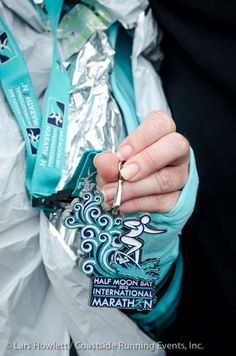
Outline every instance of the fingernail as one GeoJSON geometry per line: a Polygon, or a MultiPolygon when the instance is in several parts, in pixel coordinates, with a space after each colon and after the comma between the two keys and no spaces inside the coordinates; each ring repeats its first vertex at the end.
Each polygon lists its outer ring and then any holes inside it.
{"type": "Polygon", "coordinates": [[[125,145],[121,147],[116,154],[119,160],[122,161],[127,160],[129,156],[133,153],[133,147],[130,145],[125,145]]]}
{"type": "Polygon", "coordinates": [[[102,153],[98,153],[98,155],[97,153],[93,159],[93,163],[96,168],[96,161],[97,157],[102,153]]]}
{"type": "Polygon", "coordinates": [[[126,180],[130,180],[131,179],[139,172],[139,168],[138,164],[134,163],[131,163],[129,164],[123,168],[122,168],[120,172],[122,177],[126,180]]]}
{"type": "Polygon", "coordinates": [[[114,197],[116,192],[116,187],[111,187],[103,189],[102,188],[102,192],[104,196],[106,202],[111,200],[115,198],[114,197]]]}

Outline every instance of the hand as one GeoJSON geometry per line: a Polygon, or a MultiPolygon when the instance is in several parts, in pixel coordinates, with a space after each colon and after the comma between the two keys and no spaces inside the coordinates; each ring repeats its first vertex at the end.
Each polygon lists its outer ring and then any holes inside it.
{"type": "Polygon", "coordinates": [[[96,156],[94,162],[98,172],[97,179],[97,189],[101,190],[105,197],[105,201],[109,204],[113,203],[117,187],[118,171],[118,165],[119,161],[125,161],[121,173],[124,179],[122,195],[122,203],[120,209],[123,213],[130,213],[138,211],[153,212],[167,212],[173,208],[177,201],[181,190],[187,182],[190,153],[190,147],[186,138],[180,134],[176,132],[176,127],[172,118],[164,112],[156,111],[149,114],[138,128],[121,143],[116,154],[108,153],[101,153],[96,156]]]}

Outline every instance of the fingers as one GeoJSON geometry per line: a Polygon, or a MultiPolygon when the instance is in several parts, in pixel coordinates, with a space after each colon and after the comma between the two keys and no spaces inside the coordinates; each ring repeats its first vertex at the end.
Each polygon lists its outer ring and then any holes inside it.
{"type": "Polygon", "coordinates": [[[121,210],[125,213],[140,211],[155,211],[164,212],[168,211],[175,205],[181,190],[186,183],[188,176],[188,170],[190,151],[189,143],[185,137],[176,132],[175,124],[172,118],[165,113],[156,111],[149,114],[140,126],[122,142],[116,154],[108,153],[102,153],[96,156],[94,163],[98,171],[97,180],[97,188],[103,191],[106,202],[110,204],[113,203],[117,188],[118,170],[119,161],[125,161],[121,173],[125,181],[123,185],[121,210]]]}
{"type": "Polygon", "coordinates": [[[137,181],[146,177],[168,165],[175,165],[183,163],[188,161],[189,159],[190,146],[186,138],[178,133],[171,133],[163,137],[153,144],[134,156],[129,159],[125,163],[121,171],[122,177],[126,180],[133,181],[137,181]]]}
{"type": "MultiPolygon", "coordinates": [[[[122,194],[122,202],[141,197],[160,194],[172,192],[182,189],[186,183],[188,178],[188,166],[189,165],[185,164],[177,167],[166,167],[161,170],[156,172],[150,176],[136,182],[132,182],[124,181],[123,185],[122,194]]],[[[102,186],[102,191],[104,195],[106,202],[112,203],[115,197],[117,186],[117,182],[113,183],[105,184],[98,178],[97,182],[100,190],[102,186]]]]}
{"type": "MultiPolygon", "coordinates": [[[[116,155],[109,153],[103,153],[96,156],[94,162],[98,172],[102,179],[107,182],[112,182],[116,180],[118,175],[118,161],[126,160],[131,157],[125,165],[122,174],[126,180],[133,180],[133,176],[136,175],[142,166],[142,157],[146,160],[146,155],[150,164],[151,162],[150,172],[154,173],[153,162],[155,155],[153,152],[160,147],[155,145],[166,137],[170,136],[169,139],[171,143],[171,133],[174,134],[176,128],[173,119],[165,113],[158,111],[149,114],[140,126],[122,142],[116,155]],[[132,165],[127,166],[130,162],[132,165]]],[[[141,179],[146,176],[145,170],[134,179],[141,179]]],[[[172,161],[171,157],[168,161],[172,161]]],[[[178,134],[177,135],[182,136],[178,134]]]]}
{"type": "Polygon", "coordinates": [[[118,165],[119,161],[116,155],[112,153],[108,152],[104,152],[106,153],[101,153],[96,155],[94,160],[94,164],[100,177],[100,183],[103,182],[113,182],[117,180],[118,176],[118,165]]]}
{"type": "Polygon", "coordinates": [[[162,137],[176,130],[175,124],[173,120],[170,116],[163,112],[159,111],[154,111],[149,114],[137,129],[124,140],[119,147],[117,155],[120,161],[124,161],[133,156],[147,147],[151,145],[162,137]]]}
{"type": "Polygon", "coordinates": [[[121,204],[120,208],[121,212],[125,214],[135,212],[167,212],[171,210],[175,205],[178,199],[180,192],[181,191],[175,191],[175,192],[157,195],[142,197],[133,199],[128,201],[121,204]]]}

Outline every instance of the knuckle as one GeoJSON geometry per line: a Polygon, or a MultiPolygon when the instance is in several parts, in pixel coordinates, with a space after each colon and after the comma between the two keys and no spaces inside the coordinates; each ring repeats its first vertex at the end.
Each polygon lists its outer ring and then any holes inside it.
{"type": "Polygon", "coordinates": [[[157,164],[156,151],[152,148],[150,146],[150,148],[146,150],[144,160],[149,167],[154,168],[158,165],[157,164]]]}
{"type": "Polygon", "coordinates": [[[185,155],[189,154],[190,150],[190,147],[189,142],[184,136],[179,133],[174,133],[172,137],[173,140],[176,147],[178,151],[179,152],[180,152],[184,155],[185,155]]]}
{"type": "Polygon", "coordinates": [[[142,137],[138,138],[144,145],[145,147],[148,146],[149,146],[150,139],[153,135],[153,130],[151,127],[152,126],[148,127],[144,130],[142,132],[140,136],[142,137]]]}
{"type": "Polygon", "coordinates": [[[148,117],[148,120],[143,123],[145,124],[141,127],[146,128],[142,130],[142,138],[145,143],[149,143],[151,138],[151,141],[154,141],[156,137],[158,137],[160,133],[161,128],[163,124],[160,122],[160,118],[159,117],[155,112],[151,112],[148,117]]]}
{"type": "Polygon", "coordinates": [[[151,114],[155,120],[159,119],[159,125],[161,121],[163,125],[167,128],[169,132],[173,132],[176,131],[176,125],[173,119],[170,115],[165,112],[161,111],[155,111],[151,113],[151,114]]]}
{"type": "Polygon", "coordinates": [[[157,207],[159,212],[167,212],[171,210],[175,205],[179,196],[180,191],[176,191],[176,192],[169,194],[160,194],[155,196],[156,202],[157,207]]]}
{"type": "Polygon", "coordinates": [[[154,198],[154,205],[157,209],[158,210],[160,211],[161,210],[165,207],[166,197],[166,195],[164,194],[157,194],[159,195],[155,195],[154,198]]]}
{"type": "Polygon", "coordinates": [[[165,192],[171,190],[172,186],[172,178],[170,173],[167,169],[163,169],[163,170],[156,172],[154,175],[155,178],[158,191],[165,192]]]}
{"type": "Polygon", "coordinates": [[[167,132],[172,132],[176,131],[176,126],[174,121],[173,118],[166,113],[161,111],[152,111],[148,116],[146,123],[149,128],[148,133],[152,135],[158,135],[163,131],[163,127],[167,132]]]}

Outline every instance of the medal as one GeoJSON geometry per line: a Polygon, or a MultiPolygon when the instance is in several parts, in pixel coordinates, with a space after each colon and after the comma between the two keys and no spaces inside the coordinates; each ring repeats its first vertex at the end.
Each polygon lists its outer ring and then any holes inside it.
{"type": "MultiPolygon", "coordinates": [[[[119,211],[121,201],[123,178],[119,176],[116,196],[113,206],[108,210],[104,208],[104,198],[101,192],[95,191],[83,191],[80,197],[75,198],[62,214],[62,222],[65,227],[69,229],[77,229],[81,255],[78,261],[79,266],[83,273],[92,278],[92,288],[91,292],[90,305],[94,307],[110,307],[124,309],[147,310],[151,310],[156,303],[155,292],[160,273],[159,258],[155,258],[142,260],[142,251],[144,244],[143,233],[150,234],[161,234],[167,231],[164,229],[151,226],[151,219],[150,215],[146,213],[135,218],[126,218],[121,215],[119,211]]],[[[120,162],[119,167],[119,173],[122,165],[120,162]]]]}
{"type": "MultiPolygon", "coordinates": [[[[152,227],[150,215],[146,214],[133,218],[124,218],[119,211],[121,200],[123,179],[119,175],[116,197],[112,208],[107,210],[104,206],[104,199],[101,193],[93,190],[89,182],[95,172],[88,174],[87,167],[93,167],[92,158],[95,152],[90,150],[84,153],[74,173],[66,183],[63,190],[56,190],[61,177],[64,161],[66,143],[69,103],[69,79],[61,61],[57,44],[57,29],[62,7],[63,1],[54,2],[45,0],[45,5],[51,25],[54,43],[51,76],[45,97],[44,110],[41,112],[28,70],[21,52],[13,36],[4,21],[0,17],[0,43],[2,41],[0,63],[0,79],[5,95],[21,129],[27,148],[27,161],[26,184],[29,192],[33,207],[44,210],[45,214],[58,216],[65,209],[61,216],[63,225],[69,229],[75,229],[76,240],[74,245],[79,246],[79,266],[84,273],[92,278],[92,288],[90,305],[96,307],[111,307],[127,309],[147,310],[152,309],[156,301],[155,296],[155,290],[159,276],[159,258],[142,260],[142,252],[144,244],[143,234],[161,234],[167,230],[152,227]]],[[[122,163],[118,166],[120,172],[122,163]]]]}

